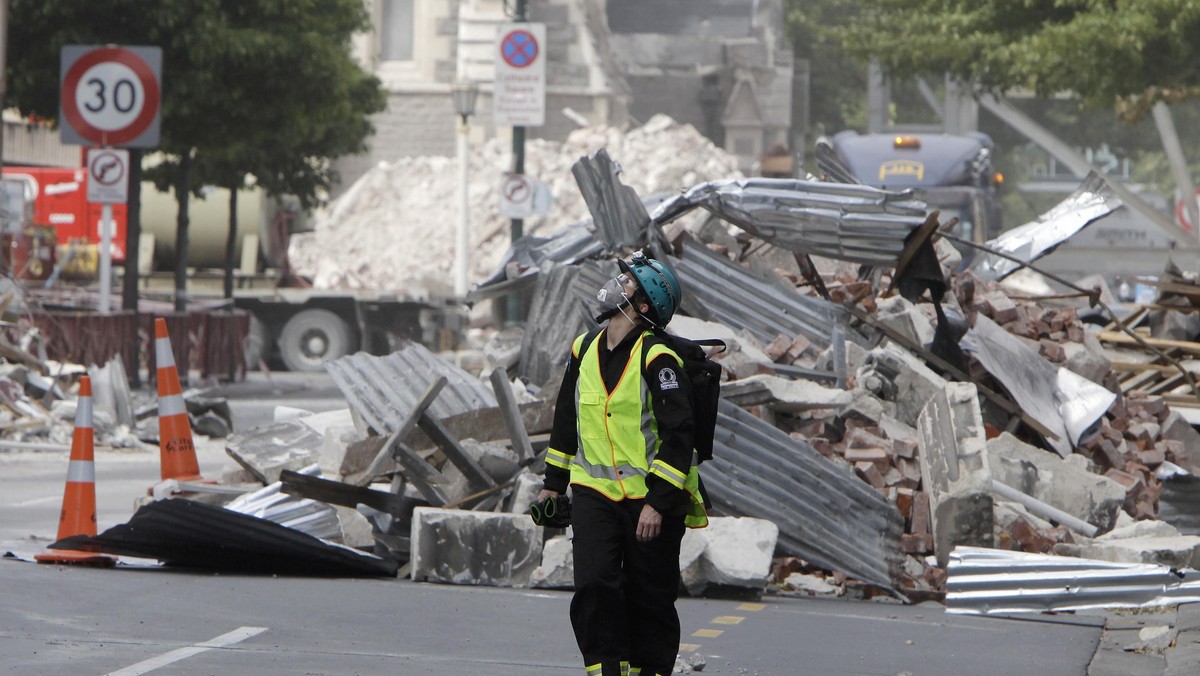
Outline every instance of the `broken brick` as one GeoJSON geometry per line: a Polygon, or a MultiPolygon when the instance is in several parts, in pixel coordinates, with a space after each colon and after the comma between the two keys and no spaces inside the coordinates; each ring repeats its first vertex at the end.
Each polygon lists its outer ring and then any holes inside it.
{"type": "Polygon", "coordinates": [[[886,487],[886,483],[882,475],[874,463],[868,462],[858,462],[853,464],[857,475],[859,476],[877,489],[881,490],[886,487]]]}
{"type": "Polygon", "coordinates": [[[914,492],[913,511],[909,531],[916,534],[930,533],[930,506],[928,496],[925,492],[921,491],[914,492]]]}
{"type": "Polygon", "coordinates": [[[905,533],[901,535],[901,550],[906,553],[911,554],[924,554],[932,551],[933,547],[933,539],[932,535],[927,533],[918,534],[905,533]]]}

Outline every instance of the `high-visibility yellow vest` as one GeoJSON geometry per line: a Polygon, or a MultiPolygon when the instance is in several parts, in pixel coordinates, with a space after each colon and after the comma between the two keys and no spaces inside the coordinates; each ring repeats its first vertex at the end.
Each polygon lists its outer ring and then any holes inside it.
{"type": "MultiPolygon", "coordinates": [[[[651,344],[644,363],[641,356],[645,337],[651,333],[645,330],[633,346],[627,363],[617,385],[611,393],[606,390],[599,363],[599,341],[607,338],[601,333],[580,357],[580,366],[576,389],[578,447],[570,466],[570,482],[596,489],[613,500],[644,498],[648,492],[644,478],[651,473],[690,494],[693,504],[684,523],[691,528],[706,527],[708,520],[699,491],[699,479],[696,454],[693,450],[689,467],[674,467],[656,457],[661,443],[649,389],[641,372],[641,364],[649,363],[662,354],[670,354],[682,368],[682,359],[662,343],[651,344]]],[[[573,353],[579,354],[584,336],[579,336],[573,344],[573,353]]]]}

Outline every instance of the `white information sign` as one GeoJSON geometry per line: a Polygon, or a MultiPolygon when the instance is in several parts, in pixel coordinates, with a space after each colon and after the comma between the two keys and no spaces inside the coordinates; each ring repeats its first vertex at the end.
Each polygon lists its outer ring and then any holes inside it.
{"type": "Polygon", "coordinates": [[[494,102],[494,121],[497,126],[537,127],[543,125],[545,120],[545,25],[538,23],[511,23],[498,26],[495,57],[494,102]]]}

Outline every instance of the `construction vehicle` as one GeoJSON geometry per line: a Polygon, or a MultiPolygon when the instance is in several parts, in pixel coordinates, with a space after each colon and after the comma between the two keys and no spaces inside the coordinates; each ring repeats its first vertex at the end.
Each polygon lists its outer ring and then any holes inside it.
{"type": "MultiPolygon", "coordinates": [[[[252,322],[246,353],[249,367],[256,367],[260,360],[294,371],[321,371],[324,362],[358,351],[387,355],[404,339],[422,343],[434,350],[454,349],[466,324],[460,306],[451,299],[420,291],[314,289],[289,271],[286,258],[287,237],[306,228],[302,213],[256,191],[241,191],[239,197],[234,306],[251,314],[252,322]]],[[[39,274],[20,275],[33,282],[52,277],[55,281],[95,282],[97,269],[100,206],[87,203],[86,171],[78,167],[3,167],[4,178],[22,181],[33,204],[30,231],[54,230],[56,255],[38,268],[39,274]],[[51,276],[49,269],[55,259],[63,264],[63,274],[51,276]]],[[[188,292],[191,305],[214,307],[223,302],[224,259],[228,225],[229,191],[215,188],[190,201],[188,292]]],[[[159,192],[148,182],[142,185],[139,287],[143,297],[167,301],[173,294],[176,203],[173,194],[159,192]]],[[[125,205],[115,205],[112,260],[119,264],[125,260],[125,205]]],[[[32,270],[33,254],[21,254],[22,270],[32,270]]]]}
{"type": "Polygon", "coordinates": [[[914,189],[918,197],[940,212],[940,221],[944,223],[954,217],[959,220],[951,234],[980,244],[994,237],[1001,232],[1001,213],[997,197],[997,189],[1003,179],[992,167],[993,143],[989,136],[979,131],[953,135],[928,133],[860,134],[854,131],[842,131],[827,141],[838,158],[859,182],[878,188],[892,190],[914,189]]]}

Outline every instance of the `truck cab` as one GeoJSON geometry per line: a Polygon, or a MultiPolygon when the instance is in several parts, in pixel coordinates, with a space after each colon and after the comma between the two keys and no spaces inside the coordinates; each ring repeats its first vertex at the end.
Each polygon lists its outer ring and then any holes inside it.
{"type": "MultiPolygon", "coordinates": [[[[971,132],[960,135],[907,133],[861,135],[854,131],[843,131],[833,136],[830,145],[840,160],[858,180],[867,185],[888,190],[914,189],[918,197],[940,212],[940,221],[944,223],[954,216],[960,219],[951,234],[983,244],[1001,231],[1001,218],[996,192],[1002,178],[992,167],[993,141],[982,132],[971,132]]],[[[964,251],[964,260],[974,252],[964,251]]]]}

